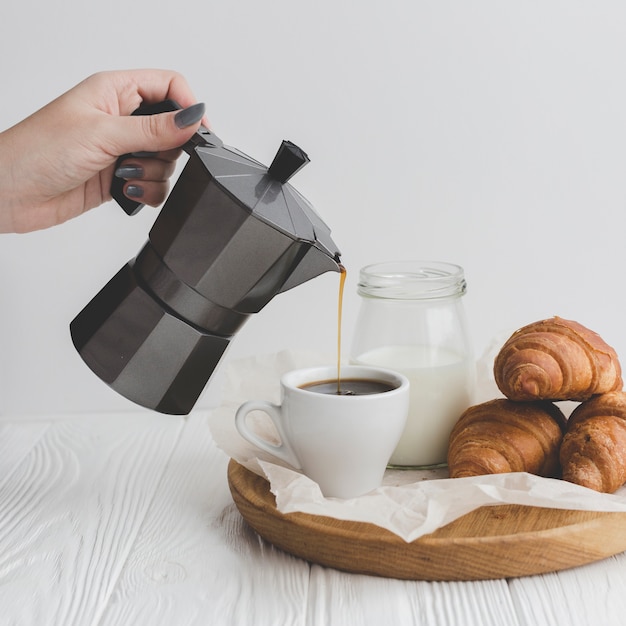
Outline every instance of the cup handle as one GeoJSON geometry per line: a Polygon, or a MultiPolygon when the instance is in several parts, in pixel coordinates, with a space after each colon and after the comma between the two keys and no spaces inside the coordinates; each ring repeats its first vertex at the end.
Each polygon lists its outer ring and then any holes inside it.
{"type": "Polygon", "coordinates": [[[302,469],[301,464],[290,445],[282,427],[281,419],[282,415],[280,406],[261,400],[247,402],[240,406],[236,413],[235,420],[235,424],[238,431],[245,439],[257,447],[288,463],[296,469],[302,469]],[[280,446],[273,444],[262,438],[247,426],[247,417],[249,413],[256,410],[265,412],[270,418],[277,430],[281,440],[280,446]]]}

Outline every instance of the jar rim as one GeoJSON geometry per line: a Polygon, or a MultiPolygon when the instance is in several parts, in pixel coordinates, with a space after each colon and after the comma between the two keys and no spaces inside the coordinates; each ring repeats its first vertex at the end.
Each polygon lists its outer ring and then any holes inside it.
{"type": "Polygon", "coordinates": [[[446,298],[456,296],[462,296],[467,290],[463,267],[452,263],[422,260],[406,260],[404,261],[388,261],[367,265],[360,269],[357,293],[364,296],[393,299],[417,300],[446,298]]]}

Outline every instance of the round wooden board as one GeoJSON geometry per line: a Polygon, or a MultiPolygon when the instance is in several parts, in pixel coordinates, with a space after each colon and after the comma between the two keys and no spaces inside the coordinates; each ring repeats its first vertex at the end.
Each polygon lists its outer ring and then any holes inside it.
{"type": "Polygon", "coordinates": [[[281,514],[277,509],[267,481],[231,459],[228,468],[228,482],[235,504],[248,524],[266,540],[287,552],[311,562],[349,572],[412,580],[475,580],[524,576],[560,570],[596,561],[626,550],[626,513],[608,513],[551,509],[510,505],[481,507],[431,534],[408,543],[392,533],[374,525],[300,513],[281,514]]]}

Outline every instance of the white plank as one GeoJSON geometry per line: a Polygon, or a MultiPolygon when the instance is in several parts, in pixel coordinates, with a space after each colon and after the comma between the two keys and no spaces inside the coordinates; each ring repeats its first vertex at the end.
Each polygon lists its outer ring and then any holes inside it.
{"type": "Polygon", "coordinates": [[[378,626],[382,624],[439,626],[497,626],[518,624],[506,581],[450,582],[404,581],[342,573],[331,569],[314,566],[312,572],[307,625],[316,626],[336,626],[351,624],[378,626]]]}
{"type": "Polygon", "coordinates": [[[591,624],[601,624],[605,626],[624,626],[626,611],[626,555],[622,554],[584,566],[556,573],[511,580],[510,586],[520,620],[520,624],[526,626],[558,625],[565,624],[569,626],[587,626],[591,624]]]}
{"type": "Polygon", "coordinates": [[[9,480],[11,475],[30,452],[49,427],[48,423],[44,421],[33,421],[16,417],[9,420],[3,417],[0,423],[0,485],[9,480]]]}
{"type": "Polygon", "coordinates": [[[187,423],[145,521],[140,534],[101,622],[99,626],[118,626],[122,624],[175,624],[179,626],[212,624],[270,626],[304,623],[309,579],[309,564],[279,551],[261,540],[246,526],[231,499],[226,477],[227,457],[214,446],[204,415],[192,415],[187,423]]]}
{"type": "Polygon", "coordinates": [[[97,624],[135,539],[180,430],[182,421],[160,416],[138,414],[126,416],[82,418],[51,422],[44,434],[0,487],[0,620],[1,624],[83,626],[97,624]]]}

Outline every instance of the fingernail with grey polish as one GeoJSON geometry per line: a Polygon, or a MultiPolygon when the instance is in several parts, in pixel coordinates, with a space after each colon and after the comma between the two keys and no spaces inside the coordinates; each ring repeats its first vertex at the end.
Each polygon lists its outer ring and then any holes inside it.
{"type": "Polygon", "coordinates": [[[121,166],[116,169],[115,174],[116,177],[129,180],[130,179],[135,179],[142,178],[144,174],[144,171],[142,167],[136,166],[126,165],[128,166],[121,166]]]}
{"type": "Polygon", "coordinates": [[[125,191],[125,195],[131,198],[141,198],[144,193],[143,187],[136,185],[128,185],[125,191]]]}
{"type": "Polygon", "coordinates": [[[175,115],[174,120],[177,127],[182,129],[192,125],[200,121],[205,113],[205,103],[198,103],[180,111],[175,115]]]}

